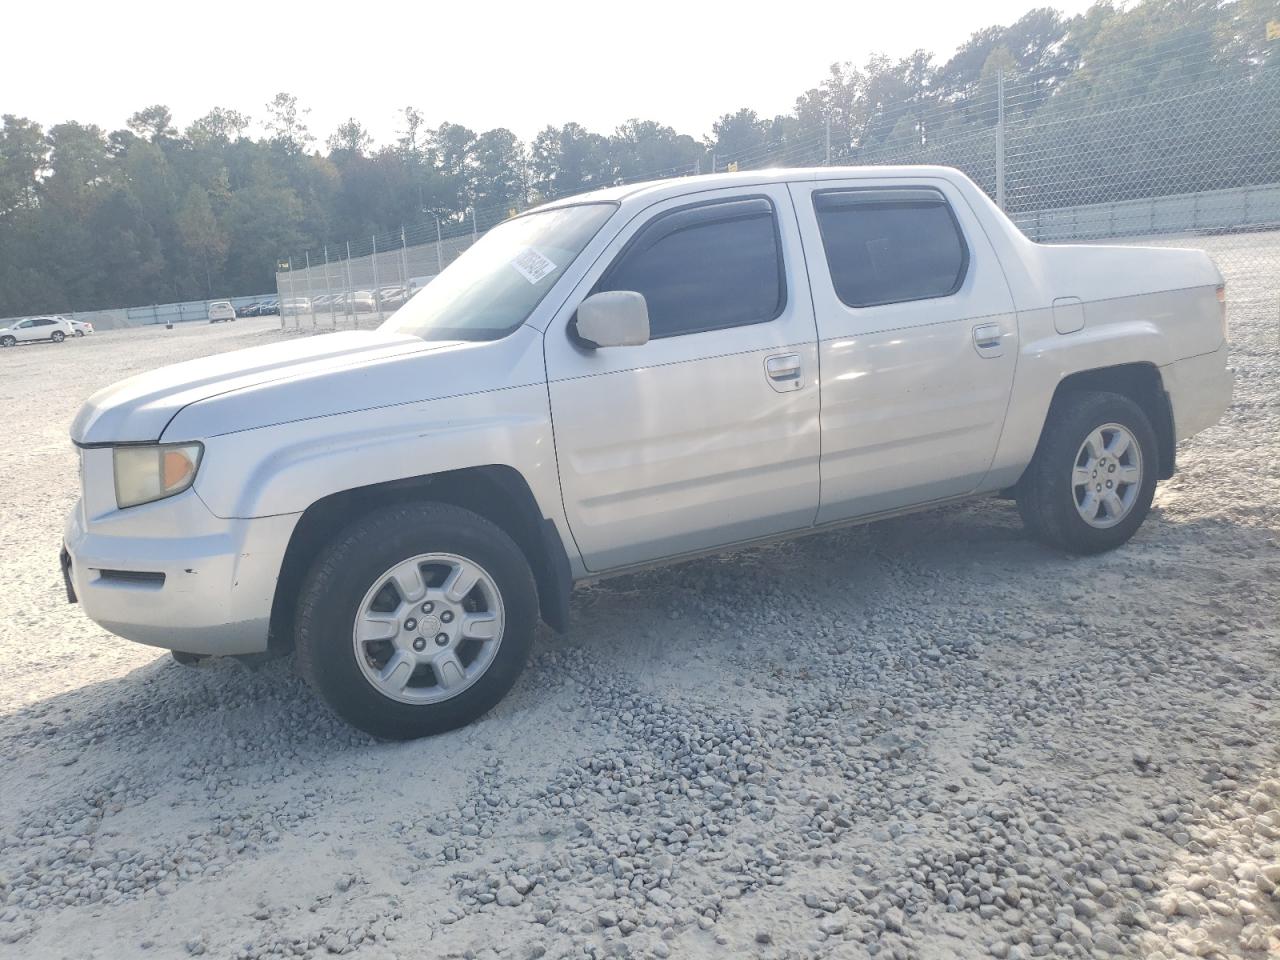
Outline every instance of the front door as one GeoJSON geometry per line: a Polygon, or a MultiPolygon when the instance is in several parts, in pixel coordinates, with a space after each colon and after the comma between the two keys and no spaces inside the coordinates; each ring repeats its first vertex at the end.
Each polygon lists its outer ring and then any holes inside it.
{"type": "Polygon", "coordinates": [[[656,204],[638,214],[614,240],[546,332],[546,358],[557,456],[567,520],[587,570],[600,571],[810,526],[818,506],[819,411],[816,335],[797,229],[785,185],[715,191],[656,204]],[[575,343],[569,330],[575,306],[592,292],[632,289],[646,296],[652,337],[645,345],[589,349],[575,343]]]}
{"type": "Polygon", "coordinates": [[[826,181],[791,185],[808,262],[819,334],[822,375],[822,438],[820,523],[880,513],[970,493],[979,488],[993,458],[1004,423],[1018,350],[1018,329],[1011,295],[995,253],[961,194],[946,180],[915,179],[826,181]]]}

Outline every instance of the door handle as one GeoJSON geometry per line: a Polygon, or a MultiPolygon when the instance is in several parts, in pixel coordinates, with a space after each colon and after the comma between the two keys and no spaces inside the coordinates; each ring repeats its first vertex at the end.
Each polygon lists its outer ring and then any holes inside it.
{"type": "Polygon", "coordinates": [[[1001,356],[1003,352],[1003,341],[1004,333],[999,323],[984,323],[973,327],[973,339],[975,348],[981,356],[989,358],[1001,356]]]}
{"type": "Polygon", "coordinates": [[[778,392],[787,392],[800,389],[802,385],[801,371],[801,363],[799,354],[790,354],[769,356],[765,361],[765,372],[771,386],[778,392]]]}

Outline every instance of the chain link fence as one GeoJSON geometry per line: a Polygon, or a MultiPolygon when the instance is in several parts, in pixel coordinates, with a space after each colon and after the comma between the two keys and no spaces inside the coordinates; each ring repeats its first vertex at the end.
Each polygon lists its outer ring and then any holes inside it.
{"type": "MultiPolygon", "coordinates": [[[[958,102],[909,104],[864,124],[866,146],[841,146],[831,127],[733,156],[712,156],[716,171],[831,164],[939,164],[959,168],[993,198],[1031,239],[1041,242],[1111,242],[1202,247],[1210,252],[1227,277],[1234,322],[1277,321],[1280,295],[1280,69],[1272,68],[1210,81],[1188,81],[1125,94],[1119,77],[1060,80],[1033,75],[1007,80],[998,73],[982,80],[958,102]]],[[[284,325],[379,321],[471,244],[478,235],[514,211],[472,211],[462,220],[432,220],[393,235],[306,253],[283,263],[277,278],[284,325]]],[[[1127,68],[1136,75],[1182,50],[1145,50],[1127,68]]],[[[679,174],[696,175],[703,163],[679,174]]]]}

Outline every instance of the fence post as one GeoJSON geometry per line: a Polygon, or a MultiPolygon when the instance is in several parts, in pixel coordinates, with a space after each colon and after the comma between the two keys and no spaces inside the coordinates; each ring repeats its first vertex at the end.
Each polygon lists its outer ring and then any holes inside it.
{"type": "Polygon", "coordinates": [[[407,258],[407,241],[404,227],[402,224],[401,235],[402,244],[401,247],[401,282],[404,288],[401,293],[407,298],[408,294],[409,276],[407,258]]]}
{"type": "Polygon", "coordinates": [[[439,216],[433,213],[436,225],[437,241],[436,248],[438,273],[443,272],[442,245],[442,235],[439,216]]]}
{"type": "Polygon", "coordinates": [[[831,120],[829,110],[825,118],[825,166],[831,166],[831,120]]]}
{"type": "Polygon", "coordinates": [[[995,152],[996,198],[996,204],[1003,211],[1006,205],[1005,194],[1005,101],[1004,78],[1003,70],[997,70],[997,122],[995,152]]]}
{"type": "Polygon", "coordinates": [[[289,291],[288,307],[282,294],[280,298],[279,310],[280,326],[282,331],[285,327],[285,319],[289,309],[291,309],[296,301],[296,296],[294,295],[293,272],[292,256],[288,257],[288,275],[287,279],[289,291]]]}
{"type": "Polygon", "coordinates": [[[312,292],[309,254],[309,250],[305,252],[306,276],[306,284],[308,305],[308,309],[313,321],[313,327],[317,324],[314,309],[314,301],[312,292]]]}
{"type": "Polygon", "coordinates": [[[353,311],[353,285],[351,273],[351,259],[350,242],[346,241],[346,291],[344,303],[346,311],[353,311]]]}
{"type": "Polygon", "coordinates": [[[326,304],[330,310],[331,316],[331,320],[336,329],[336,319],[333,312],[333,303],[329,272],[329,261],[326,244],[323,248],[324,261],[325,289],[326,304]]]}
{"type": "Polygon", "coordinates": [[[372,238],[372,254],[371,258],[373,274],[373,298],[378,320],[382,321],[381,301],[377,260],[378,254],[376,243],[376,234],[372,238]]]}

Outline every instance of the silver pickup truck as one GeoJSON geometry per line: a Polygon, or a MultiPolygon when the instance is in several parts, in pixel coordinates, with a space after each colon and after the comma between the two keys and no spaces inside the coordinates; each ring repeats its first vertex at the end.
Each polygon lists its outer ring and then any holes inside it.
{"type": "Polygon", "coordinates": [[[1065,550],[1089,554],[1123,545],[1146,517],[1157,481],[1175,472],[1175,443],[1216,422],[1230,401],[1223,276],[1199,250],[1034,245],[964,176],[950,168],[807,168],[689,178],[608,189],[539,207],[492,230],[377,330],[317,336],[185,362],[128,379],[89,398],[70,429],[82,461],[83,495],[67,520],[62,562],[69,593],[106,630],[192,658],[295,649],[301,670],[341,716],[380,737],[409,738],[450,729],[481,715],[507,692],[524,666],[538,620],[564,630],[573,583],[654,563],[1000,492],[1013,497],[1031,535],[1065,550]]]}

